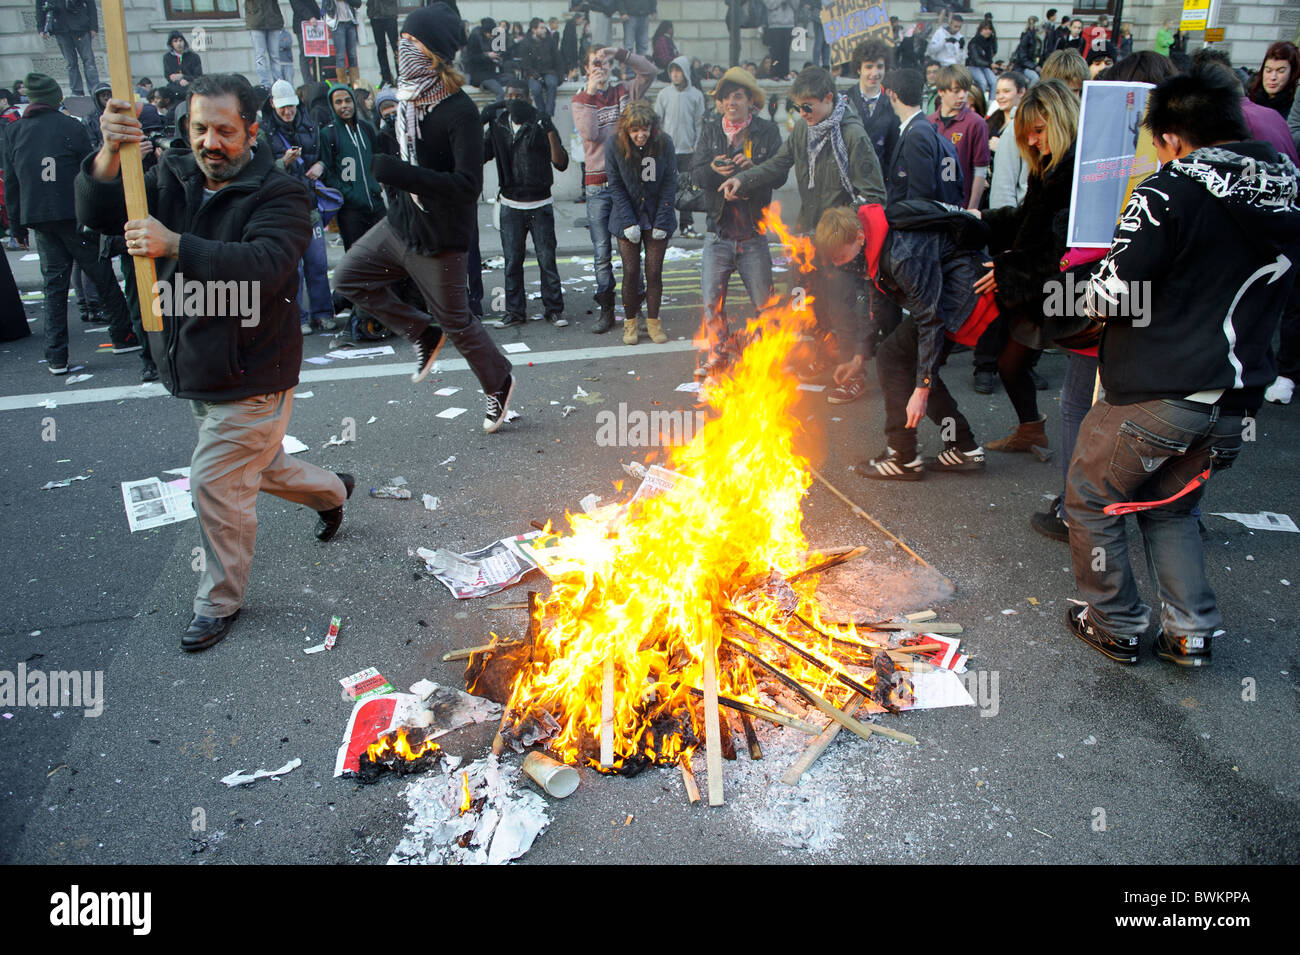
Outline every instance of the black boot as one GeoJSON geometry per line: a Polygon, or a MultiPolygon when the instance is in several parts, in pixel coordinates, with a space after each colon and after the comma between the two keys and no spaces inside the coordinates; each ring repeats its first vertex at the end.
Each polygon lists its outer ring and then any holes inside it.
{"type": "Polygon", "coordinates": [[[614,326],[615,292],[611,290],[603,293],[598,293],[593,297],[600,308],[600,314],[593,329],[594,334],[602,334],[607,332],[614,326]]]}

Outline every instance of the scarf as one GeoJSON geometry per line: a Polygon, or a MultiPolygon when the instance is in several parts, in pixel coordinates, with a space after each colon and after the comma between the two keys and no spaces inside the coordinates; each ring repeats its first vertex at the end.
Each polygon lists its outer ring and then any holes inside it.
{"type": "Polygon", "coordinates": [[[841,127],[847,103],[846,97],[835,95],[836,105],[828,117],[816,125],[808,125],[808,149],[809,153],[808,174],[808,187],[813,188],[816,161],[819,153],[829,139],[840,178],[843,187],[850,197],[856,196],[848,173],[848,154],[841,127]]]}
{"type": "Polygon", "coordinates": [[[743,122],[732,124],[724,115],[722,118],[722,126],[729,143],[733,148],[737,148],[741,145],[742,139],[742,135],[750,124],[752,117],[752,113],[746,116],[743,122]]]}
{"type": "MultiPolygon", "coordinates": [[[[450,94],[431,59],[407,39],[399,40],[397,56],[399,73],[398,108],[396,115],[396,135],[402,161],[412,165],[418,165],[416,142],[420,135],[420,125],[425,116],[450,94]]],[[[412,194],[413,201],[424,211],[419,198],[412,194]]]]}

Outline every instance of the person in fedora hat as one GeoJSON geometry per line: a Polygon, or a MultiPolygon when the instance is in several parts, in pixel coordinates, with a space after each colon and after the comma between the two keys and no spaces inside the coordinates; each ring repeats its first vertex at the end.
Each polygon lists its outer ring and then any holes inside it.
{"type": "Polygon", "coordinates": [[[725,180],[770,158],[781,148],[781,133],[776,124],[760,115],[766,97],[751,73],[739,67],[730,68],[711,91],[717,107],[703,122],[690,170],[691,177],[704,194],[707,218],[702,260],[702,292],[713,343],[711,354],[699,365],[702,376],[728,361],[730,336],[725,299],[730,276],[738,271],[756,313],[772,295],[772,263],[766,236],[759,232],[758,223],[771,199],[771,187],[755,188],[748,196],[729,199],[718,189],[725,180]]]}

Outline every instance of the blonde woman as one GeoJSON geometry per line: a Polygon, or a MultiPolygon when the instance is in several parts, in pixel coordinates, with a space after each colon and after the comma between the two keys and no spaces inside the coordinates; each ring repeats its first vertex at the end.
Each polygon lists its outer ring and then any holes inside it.
{"type": "Polygon", "coordinates": [[[353,244],[336,271],[335,286],[339,292],[416,345],[418,366],[411,379],[418,383],[427,377],[442,346],[449,337],[478,379],[487,398],[483,430],[492,433],[502,427],[514,386],[510,363],[468,308],[467,255],[476,234],[478,196],[482,187],[483,147],[479,110],[461,88],[465,80],[450,65],[457,49],[465,43],[463,22],[441,3],[415,9],[404,21],[398,45],[399,87],[395,131],[399,155],[377,154],[371,172],[387,191],[388,215],[353,244]],[[411,305],[397,296],[395,284],[408,276],[423,296],[428,312],[411,305]]]}
{"type": "Polygon", "coordinates": [[[624,309],[624,344],[634,345],[637,341],[637,322],[642,297],[638,290],[644,248],[646,327],[652,341],[660,345],[668,341],[659,317],[662,294],[662,266],[668,241],[676,227],[676,150],[671,138],[660,130],[657,113],[644,99],[630,102],[619,118],[616,134],[606,147],[605,163],[612,199],[608,231],[617,238],[622,264],[622,294],[624,309]]]}
{"type": "Polygon", "coordinates": [[[998,358],[998,373],[1020,421],[1016,429],[1006,438],[987,443],[988,449],[1007,452],[1028,452],[1032,446],[1046,447],[1045,416],[1039,415],[1030,368],[1044,344],[1043,331],[1045,283],[1059,274],[1059,263],[1066,250],[1066,228],[1070,204],[1079,101],[1060,80],[1046,80],[1028,90],[1014,117],[1016,143],[1029,171],[1029,185],[1019,206],[987,210],[982,216],[991,227],[989,271],[974,284],[980,294],[993,290],[1009,337],[998,358]]]}
{"type": "Polygon", "coordinates": [[[1045,60],[1040,76],[1040,80],[1055,79],[1061,81],[1073,92],[1076,98],[1081,96],[1082,84],[1091,79],[1090,70],[1084,57],[1073,49],[1057,49],[1045,60]]]}

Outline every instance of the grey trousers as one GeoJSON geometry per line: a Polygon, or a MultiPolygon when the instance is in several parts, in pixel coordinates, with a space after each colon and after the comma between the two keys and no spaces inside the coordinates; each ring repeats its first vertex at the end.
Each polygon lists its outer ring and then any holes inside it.
{"type": "Polygon", "coordinates": [[[388,328],[414,343],[435,322],[465,359],[487,394],[501,390],[513,366],[469,309],[466,252],[445,252],[427,257],[410,249],[384,218],[354,242],[335,271],[334,290],[368,312],[388,328]],[[408,276],[419,290],[432,315],[404,302],[393,289],[398,281],[408,276]]]}
{"type": "Polygon", "coordinates": [[[345,486],[335,473],[286,455],[281,447],[292,409],[292,390],[227,402],[190,402],[198,424],[198,439],[191,463],[190,484],[203,547],[203,562],[198,590],[194,602],[194,613],[210,617],[226,617],[241,608],[250,573],[257,528],[256,504],[258,492],[266,492],[320,512],[340,506],[346,498],[345,486]]]}

